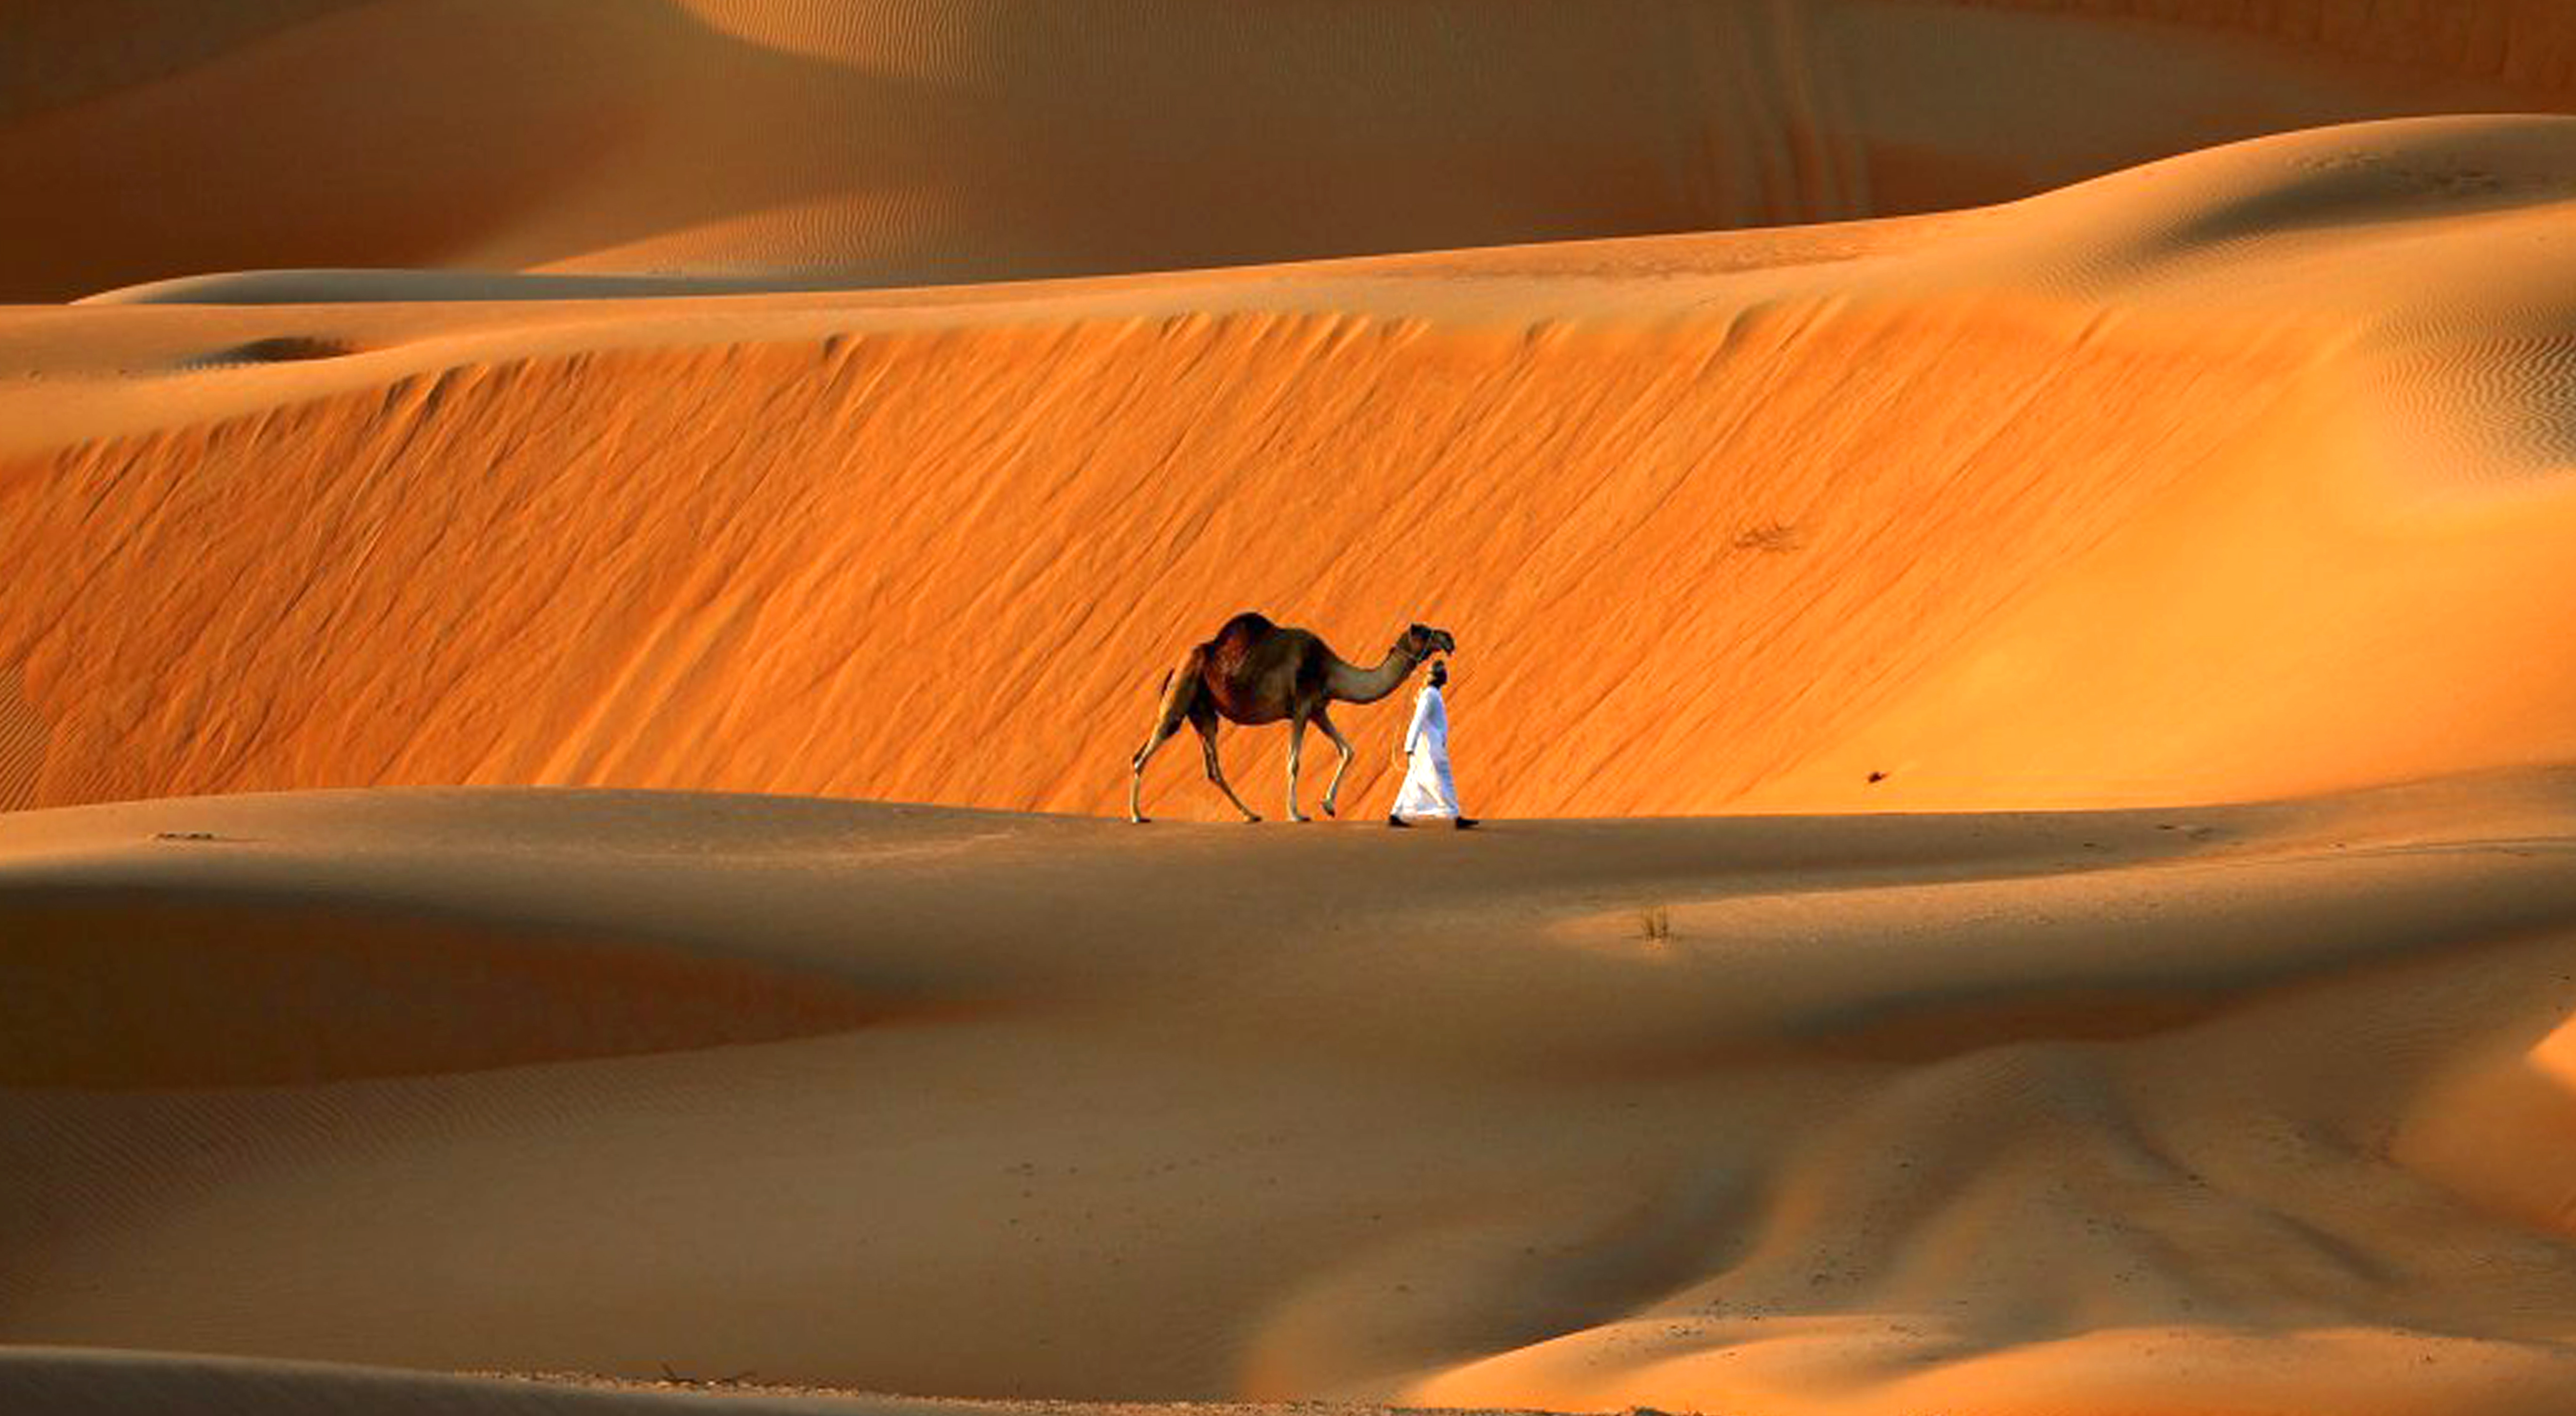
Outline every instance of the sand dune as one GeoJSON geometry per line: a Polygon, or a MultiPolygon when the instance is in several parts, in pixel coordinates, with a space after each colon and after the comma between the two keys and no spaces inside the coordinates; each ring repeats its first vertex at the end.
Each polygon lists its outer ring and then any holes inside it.
{"type": "MultiPolygon", "coordinates": [[[[793,1384],[983,1396],[1191,1399],[1233,1396],[1816,1412],[2550,1411],[2570,1399],[2563,1030],[2570,1013],[2576,784],[2549,773],[2251,808],[2139,813],[1503,823],[1488,833],[1260,832],[786,800],[624,793],[348,793],[149,802],[0,817],[0,885],[11,895],[113,890],[131,903],[277,898],[387,923],[384,938],[309,935],[303,974],[265,989],[268,1027],[304,1036],[368,1006],[367,953],[429,913],[504,950],[558,931],[918,1005],[884,1020],[805,1039],[264,1085],[137,1086],[68,1064],[6,1028],[0,1190],[8,1336],[17,1343],[161,1347],[443,1368],[757,1373],[793,1384]],[[1636,911],[1657,906],[1671,937],[1643,938],[1636,911]]],[[[223,970],[270,976],[254,915],[198,940],[204,1002],[140,991],[84,1006],[99,1024],[183,1054],[233,1029],[223,970]]],[[[148,958],[143,934],[70,928],[13,943],[16,968],[148,958]]],[[[198,1084],[235,1082],[221,1049],[202,1048],[198,1084]]]]}
{"type": "Polygon", "coordinates": [[[0,298],[58,299],[147,280],[250,267],[436,265],[624,272],[813,273],[883,285],[1125,271],[1889,215],[2005,200],[2163,156],[2290,128],[2410,114],[2567,110],[2576,91],[2576,16],[2542,0],[2422,0],[2418,3],[1967,5],[1894,0],[1628,0],[1575,7],[1481,0],[1243,7],[1138,1],[817,4],[782,0],[262,0],[210,17],[182,0],[125,0],[39,20],[12,45],[0,125],[0,188],[33,195],[44,217],[0,229],[0,298]]]}
{"type": "MultiPolygon", "coordinates": [[[[0,547],[56,571],[0,606],[0,653],[43,740],[10,755],[0,797],[29,804],[319,786],[546,783],[834,794],[1019,809],[1115,812],[1160,671],[1238,608],[1310,625],[1364,661],[1417,618],[1459,632],[1461,745],[1473,803],[1503,815],[2234,800],[2566,758],[2576,745],[2576,675],[2558,668],[2567,496],[2576,119],[2429,119],[2290,135],[2162,162],[1998,209],[1882,222],[959,290],[234,306],[144,301],[23,312],[0,325],[0,414],[18,448],[0,479],[0,547]]],[[[1356,709],[1355,799],[1380,802],[1395,708],[1356,709]]],[[[1174,755],[1158,762],[1151,797],[1166,814],[1221,816],[1224,804],[1174,755]]],[[[1229,769],[1275,809],[1282,734],[1242,734],[1229,769]]]]}
{"type": "MultiPolygon", "coordinates": [[[[1135,1416],[1116,1401],[1744,1411],[1779,1416],[2557,1415],[2575,1406],[2576,664],[2564,651],[2576,480],[2576,116],[2576,9],[2535,0],[1910,0],[911,5],[743,0],[121,0],[28,14],[0,47],[0,299],[1,354],[0,839],[0,1409],[1135,1416]],[[1163,670],[1238,609],[1311,626],[1363,661],[1416,619],[1454,630],[1460,777],[1485,833],[1234,826],[1183,750],[1155,762],[1151,830],[1112,821],[1163,670]],[[760,1391],[652,1389],[670,1372],[757,1375],[760,1391]]],[[[1383,811],[1399,702],[1349,708],[1352,816],[1383,811]]],[[[1230,735],[1227,769],[1275,815],[1284,734],[1230,735]]]]}

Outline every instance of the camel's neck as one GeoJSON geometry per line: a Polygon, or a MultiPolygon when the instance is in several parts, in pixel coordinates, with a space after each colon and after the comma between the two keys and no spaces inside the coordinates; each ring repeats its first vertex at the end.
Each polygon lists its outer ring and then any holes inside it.
{"type": "Polygon", "coordinates": [[[1419,664],[1420,659],[1399,647],[1391,650],[1376,666],[1364,669],[1336,659],[1328,674],[1327,685],[1331,696],[1337,700],[1364,704],[1383,698],[1396,690],[1419,664]]]}

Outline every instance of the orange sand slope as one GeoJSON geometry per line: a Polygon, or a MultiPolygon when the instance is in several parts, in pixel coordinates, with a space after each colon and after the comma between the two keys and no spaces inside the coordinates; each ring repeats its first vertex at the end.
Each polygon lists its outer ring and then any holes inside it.
{"type": "MultiPolygon", "coordinates": [[[[1498,815],[2105,804],[2246,798],[2576,757],[2576,660],[2562,652],[2576,530],[2576,118],[2423,119],[2293,134],[2162,162],[1998,209],[1847,225],[1431,254],[1206,273],[903,292],[511,299],[513,278],[386,277],[383,302],[344,303],[358,274],[199,279],[101,303],[0,314],[0,556],[41,569],[0,604],[0,806],[380,783],[574,784],[797,792],[1090,813],[1115,811],[1163,669],[1236,609],[1263,608],[1366,661],[1416,618],[1458,632],[1457,738],[1470,807],[1498,815]]],[[[1400,701],[1341,714],[1363,745],[1345,800],[1381,804],[1400,701]]],[[[1225,814],[1184,748],[1157,761],[1148,805],[1173,816],[1225,814]]],[[[1284,732],[1236,734],[1227,762],[1256,805],[1277,812],[1284,732]]]]}
{"type": "MultiPolygon", "coordinates": [[[[2560,1413],[2576,1401],[2576,1239],[2565,1200],[2576,1180],[2576,775],[2503,775],[2270,806],[2160,812],[1502,823],[1483,833],[1170,827],[806,800],[615,792],[344,792],[150,802],[0,816],[0,1336],[15,1344],[150,1347],[467,1370],[740,1373],[788,1384],[994,1397],[1344,1399],[1809,1413],[2560,1413]],[[201,919],[183,976],[135,917],[201,919]],[[393,989],[436,998],[437,1024],[388,1022],[368,999],[393,989]],[[103,1054],[46,1022],[57,1007],[124,1044],[103,1054]]],[[[101,1354],[57,1382],[140,1410],[209,1376],[101,1354]]],[[[0,1364],[0,1393],[51,1368],[25,1354],[0,1364]]]]}
{"type": "Polygon", "coordinates": [[[2291,128],[2382,117],[2576,108],[2576,14],[2554,0],[2050,0],[2043,3],[1787,0],[1412,0],[1264,6],[1173,0],[940,0],[372,0],[96,0],[77,6],[20,6],[0,56],[0,187],[25,204],[0,230],[0,299],[57,299],[149,279],[259,266],[440,266],[611,271],[818,272],[877,285],[1075,274],[1887,215],[2005,200],[2163,156],[2291,128]]]}

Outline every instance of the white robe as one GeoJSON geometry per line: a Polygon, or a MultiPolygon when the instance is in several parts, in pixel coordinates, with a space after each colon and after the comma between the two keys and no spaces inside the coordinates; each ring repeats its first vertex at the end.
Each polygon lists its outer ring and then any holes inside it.
{"type": "Polygon", "coordinates": [[[1413,716],[1405,738],[1408,769],[1391,814],[1408,818],[1455,818],[1461,815],[1447,750],[1448,726],[1443,698],[1438,688],[1426,683],[1417,694],[1413,716]]]}

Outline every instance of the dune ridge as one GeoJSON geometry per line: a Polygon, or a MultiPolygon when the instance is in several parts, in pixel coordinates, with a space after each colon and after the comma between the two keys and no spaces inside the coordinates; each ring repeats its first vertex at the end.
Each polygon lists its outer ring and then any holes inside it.
{"type": "MultiPolygon", "coordinates": [[[[5,390],[35,443],[0,471],[0,542],[64,570],[0,610],[0,648],[46,738],[32,803],[322,786],[537,783],[828,793],[1025,810],[1116,812],[1161,670],[1238,608],[1311,625],[1362,662],[1412,619],[1461,632],[1460,720],[1471,795],[1499,815],[2240,799],[2559,759],[2576,748],[2576,677],[2548,668],[2567,499],[2556,408],[2574,312],[2545,294],[2565,270],[2573,119],[2435,119],[2293,135],[2144,167],[2002,209],[1818,232],[1664,238],[951,292],[338,306],[109,305],[48,358],[161,369],[149,383],[79,369],[5,390]]],[[[1279,732],[1240,734],[1228,771],[1274,810],[1283,748],[1279,732]]],[[[1394,708],[1353,708],[1355,799],[1378,793],[1394,708]]],[[[1167,755],[1150,792],[1165,813],[1214,817],[1223,803],[1167,755]]]]}
{"type": "MultiPolygon", "coordinates": [[[[45,802],[321,785],[528,781],[843,794],[1023,809],[1114,810],[1162,668],[1237,607],[1315,622],[1364,662],[1410,618],[1459,625],[1495,705],[1480,728],[1488,759],[1530,766],[1478,774],[1495,809],[1520,813],[1705,808],[1802,744],[1748,737],[1796,698],[1859,694],[1931,657],[2019,586],[2098,540],[2130,510],[2223,448],[2232,422],[2157,414],[2214,385],[2286,385],[2295,354],[2095,345],[2036,316],[1783,310],[1699,340],[1445,332],[1339,316],[1235,315],[554,359],[453,371],[230,423],[88,447],[11,478],[9,539],[68,557],[52,592],[17,602],[0,637],[55,734],[36,793],[45,802]],[[2011,428],[2010,411],[2037,383],[2047,394],[2136,411],[2112,457],[2087,427],[2011,428]],[[1561,705],[1625,700],[1681,719],[1609,761],[1561,705]],[[1547,626],[1568,597],[1627,607],[1610,645],[1547,626]],[[1960,424],[1911,416],[1911,403],[1967,384],[1995,391],[1960,424]],[[112,683],[170,685],[128,723],[94,711],[112,683]],[[1844,583],[1806,603],[1766,604],[1809,583],[1814,556],[1845,563],[1844,583]],[[1541,461],[1561,472],[1496,525],[1484,516],[1541,461]],[[1853,607],[1891,599],[1880,639],[1852,635],[1853,607]],[[1414,425],[1397,433],[1367,408],[1392,396],[1414,425]],[[1689,428],[1736,419],[1717,456],[1689,428]],[[377,652],[311,654],[358,631],[377,652]],[[99,505],[131,508],[131,532],[96,522],[99,505]],[[1713,662],[1745,666],[1695,691],[1686,685],[1713,662]],[[1805,441],[1837,416],[1850,426],[1837,442],[1805,441]],[[170,555],[170,535],[210,553],[170,555]]],[[[1164,762],[1154,796],[1187,815],[1210,793],[1164,762]]],[[[1275,800],[1276,742],[1237,768],[1275,800]]],[[[1842,715],[1827,710],[1774,731],[1831,734],[1842,715]]],[[[1382,746],[1387,708],[1346,715],[1382,746]]],[[[1374,792],[1383,754],[1371,752],[1349,785],[1374,792]]]]}
{"type": "Polygon", "coordinates": [[[248,268],[385,266],[814,278],[894,285],[1201,267],[1368,253],[1848,219],[2002,202],[2160,157],[2301,127],[2416,114],[2568,110],[2570,20],[2534,0],[2385,4],[1987,6],[1886,0],[1629,0],[1581,7],[1433,0],[1241,10],[1190,3],[818,5],[780,0],[388,0],[360,6],[277,0],[208,21],[178,0],[128,0],[96,19],[47,21],[16,47],[41,106],[0,120],[0,187],[39,195],[47,219],[0,229],[0,299],[58,300],[153,280],[248,268]]]}

